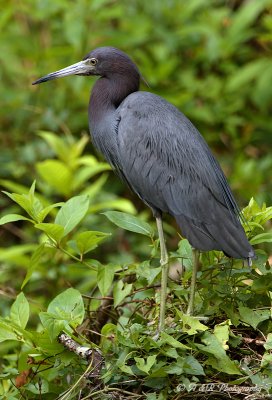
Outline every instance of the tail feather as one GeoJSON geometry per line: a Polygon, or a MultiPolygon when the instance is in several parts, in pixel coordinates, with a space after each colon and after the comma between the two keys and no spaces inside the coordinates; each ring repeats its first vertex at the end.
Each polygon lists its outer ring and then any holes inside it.
{"type": "Polygon", "coordinates": [[[232,218],[226,213],[223,217],[218,219],[218,222],[204,223],[194,220],[183,215],[175,215],[175,218],[183,234],[188,240],[193,247],[202,251],[217,250],[223,251],[227,256],[240,259],[248,259],[250,264],[250,259],[255,257],[255,253],[248,241],[244,230],[239,221],[232,218]]]}

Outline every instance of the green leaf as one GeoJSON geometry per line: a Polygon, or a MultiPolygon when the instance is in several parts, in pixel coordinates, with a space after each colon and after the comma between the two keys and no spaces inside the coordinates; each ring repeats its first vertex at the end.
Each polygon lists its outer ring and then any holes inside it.
{"type": "Polygon", "coordinates": [[[109,165],[110,164],[96,162],[96,165],[82,167],[77,170],[74,174],[73,181],[73,189],[74,193],[76,191],[91,178],[95,175],[102,172],[107,171],[112,169],[109,165]]]}
{"type": "Polygon", "coordinates": [[[204,333],[201,339],[204,345],[200,344],[195,344],[197,348],[198,348],[205,354],[210,355],[206,362],[214,368],[219,371],[229,374],[234,374],[241,375],[240,371],[236,364],[228,357],[225,350],[220,342],[214,334],[210,332],[204,332],[204,333]]]}
{"type": "Polygon", "coordinates": [[[0,343],[5,341],[8,340],[12,340],[19,341],[18,335],[17,335],[15,330],[13,329],[12,325],[8,323],[9,322],[1,318],[0,319],[0,343]]]}
{"type": "Polygon", "coordinates": [[[83,255],[84,254],[96,248],[99,243],[107,238],[110,234],[97,231],[86,231],[76,235],[75,238],[76,245],[79,251],[79,254],[83,255]]]}
{"type": "Polygon", "coordinates": [[[169,345],[174,348],[185,349],[189,349],[189,347],[180,342],[165,332],[163,330],[160,335],[160,340],[162,344],[165,343],[169,345]]]}
{"type": "Polygon", "coordinates": [[[229,325],[223,323],[223,324],[216,325],[214,328],[214,333],[220,343],[225,350],[228,350],[229,346],[228,347],[227,343],[229,339],[229,334],[230,332],[229,325]]]}
{"type": "Polygon", "coordinates": [[[27,213],[33,220],[37,221],[37,217],[38,213],[40,213],[43,208],[42,204],[38,198],[34,196],[35,186],[35,181],[34,181],[28,193],[27,194],[23,194],[11,193],[3,191],[6,195],[23,208],[27,213]]]}
{"type": "Polygon", "coordinates": [[[14,303],[12,304],[10,312],[10,316],[11,320],[19,326],[24,329],[25,328],[29,318],[29,304],[22,291],[17,297],[14,303]]]}
{"type": "Polygon", "coordinates": [[[272,350],[272,333],[269,333],[267,336],[266,343],[264,344],[264,348],[267,350],[272,350]]]}
{"type": "Polygon", "coordinates": [[[251,326],[255,329],[256,329],[260,322],[270,319],[270,311],[268,310],[251,310],[250,308],[242,306],[239,306],[240,319],[245,322],[251,326]]]}
{"type": "Polygon", "coordinates": [[[146,279],[148,283],[148,285],[150,285],[154,282],[155,278],[159,275],[161,271],[161,267],[157,267],[155,268],[151,266],[149,261],[146,261],[137,266],[136,271],[137,275],[146,279]]]}
{"type": "Polygon", "coordinates": [[[82,297],[80,292],[73,288],[69,288],[54,298],[49,305],[47,310],[48,312],[56,315],[57,317],[66,319],[70,323],[75,327],[79,325],[83,322],[85,310],[84,312],[84,305],[82,297]]]}
{"type": "Polygon", "coordinates": [[[45,131],[39,131],[39,136],[43,138],[48,144],[55,153],[63,162],[67,162],[67,160],[69,157],[70,147],[63,138],[51,132],[45,131]]]}
{"type": "Polygon", "coordinates": [[[82,297],[79,291],[73,288],[69,288],[54,298],[51,302],[48,307],[47,312],[42,312],[39,314],[42,323],[47,330],[52,340],[54,338],[63,330],[71,332],[71,328],[69,326],[75,328],[83,322],[84,316],[84,305],[82,297]]]}
{"type": "Polygon", "coordinates": [[[64,235],[64,227],[56,223],[38,223],[40,224],[35,224],[35,228],[36,228],[43,231],[52,239],[58,243],[59,243],[62,238],[64,235]]]}
{"type": "Polygon", "coordinates": [[[42,324],[49,336],[52,342],[62,331],[64,331],[68,333],[72,333],[72,328],[70,328],[68,321],[65,320],[58,317],[54,314],[47,312],[40,312],[39,315],[42,324]]]}
{"type": "Polygon", "coordinates": [[[188,315],[183,314],[183,313],[178,310],[177,311],[177,312],[179,316],[183,323],[183,328],[181,329],[189,335],[193,335],[199,332],[200,331],[204,331],[208,329],[208,327],[203,324],[195,317],[188,315]]]}
{"type": "Polygon", "coordinates": [[[36,164],[36,168],[39,174],[46,183],[59,193],[65,196],[69,196],[71,192],[72,180],[73,179],[72,172],[69,168],[64,162],[57,160],[46,160],[36,164]]]}
{"type": "Polygon", "coordinates": [[[133,204],[129,200],[120,198],[115,199],[106,201],[102,201],[98,203],[92,204],[89,210],[92,213],[96,213],[101,210],[108,209],[112,209],[121,211],[125,213],[131,214],[135,214],[136,210],[133,204]]]}
{"type": "Polygon", "coordinates": [[[62,202],[58,202],[60,203],[57,203],[50,205],[46,207],[38,213],[37,218],[38,222],[40,222],[41,223],[51,211],[55,208],[60,207],[65,203],[62,202]]]}
{"type": "Polygon", "coordinates": [[[27,386],[27,390],[32,393],[40,397],[45,394],[49,392],[49,382],[44,379],[40,379],[39,384],[40,385],[37,385],[33,383],[28,383],[27,386]]]}
{"type": "Polygon", "coordinates": [[[196,358],[191,355],[188,356],[184,358],[184,362],[183,369],[186,374],[195,375],[205,375],[203,368],[196,358]]]}
{"type": "Polygon", "coordinates": [[[271,243],[272,241],[272,233],[264,233],[254,236],[250,241],[250,243],[253,245],[261,243],[271,243]]]}
{"type": "Polygon", "coordinates": [[[153,365],[155,364],[157,356],[155,355],[149,355],[146,360],[144,358],[134,357],[135,362],[136,360],[136,365],[138,369],[148,374],[153,365]]]}
{"type": "Polygon", "coordinates": [[[64,235],[66,235],[73,230],[78,223],[83,219],[87,212],[89,207],[89,199],[87,195],[77,196],[73,197],[64,204],[59,211],[55,219],[55,223],[64,227],[64,235]]]}
{"type": "Polygon", "coordinates": [[[57,337],[58,333],[54,336],[55,335],[50,336],[48,330],[44,330],[41,332],[35,332],[34,339],[35,344],[36,348],[41,350],[44,353],[50,355],[55,355],[62,352],[63,350],[63,345],[55,341],[52,341],[52,337],[57,337]]]}
{"type": "Polygon", "coordinates": [[[192,247],[187,239],[182,239],[179,243],[177,254],[179,254],[182,259],[182,261],[183,265],[187,268],[192,268],[193,262],[193,256],[192,247]]]}
{"type": "Polygon", "coordinates": [[[0,225],[2,225],[8,223],[22,220],[26,220],[31,222],[33,223],[35,222],[31,219],[30,219],[18,214],[7,214],[9,215],[3,216],[0,220],[0,225]]]}
{"type": "Polygon", "coordinates": [[[21,287],[22,290],[31,277],[33,273],[36,269],[39,264],[39,262],[41,258],[45,251],[45,243],[43,243],[39,245],[33,253],[31,257],[29,267],[28,265],[27,273],[21,287]]]}
{"type": "Polygon", "coordinates": [[[121,280],[119,280],[114,286],[113,292],[114,302],[114,307],[116,307],[123,301],[125,297],[129,295],[131,291],[133,285],[131,284],[125,283],[121,280]]]}
{"type": "Polygon", "coordinates": [[[109,290],[112,284],[114,277],[115,266],[110,264],[108,265],[100,265],[97,272],[97,284],[102,296],[105,296],[109,294],[109,290]]]}
{"type": "Polygon", "coordinates": [[[108,211],[103,213],[109,220],[118,226],[126,230],[142,234],[147,236],[152,237],[154,236],[154,232],[152,227],[147,223],[132,215],[121,212],[115,211],[108,211]]]}

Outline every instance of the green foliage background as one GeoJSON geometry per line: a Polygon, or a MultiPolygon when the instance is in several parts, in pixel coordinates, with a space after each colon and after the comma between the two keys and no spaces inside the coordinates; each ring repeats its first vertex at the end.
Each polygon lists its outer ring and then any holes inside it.
{"type": "MultiPolygon", "coordinates": [[[[1,61],[0,140],[0,183],[4,191],[27,194],[32,183],[36,179],[36,195],[41,203],[39,213],[49,206],[47,222],[57,225],[61,218],[55,219],[59,205],[76,195],[89,196],[89,209],[78,232],[70,232],[60,240],[60,232],[44,226],[35,213],[29,213],[24,202],[25,214],[8,196],[0,195],[1,216],[17,213],[33,218],[33,222],[10,220],[9,224],[1,226],[0,237],[0,281],[2,317],[17,314],[16,302],[10,315],[10,307],[24,282],[24,292],[30,303],[30,329],[42,330],[37,311],[45,311],[53,298],[71,285],[84,294],[106,296],[115,276],[126,280],[129,274],[136,274],[139,280],[136,286],[121,280],[113,293],[115,307],[122,305],[125,297],[133,290],[135,302],[157,295],[154,291],[138,294],[141,285],[153,285],[159,272],[156,241],[137,234],[126,234],[124,230],[115,228],[101,212],[112,209],[133,214],[137,211],[142,221],[153,223],[150,213],[118,180],[95,152],[88,138],[87,103],[94,78],[71,77],[34,87],[30,83],[41,76],[76,62],[94,47],[109,45],[121,48],[134,59],[150,87],[141,86],[166,98],[184,112],[203,134],[219,160],[241,207],[247,205],[251,197],[255,198],[245,210],[253,242],[260,247],[257,267],[264,276],[249,275],[254,282],[251,296],[242,282],[249,273],[236,263],[231,274],[229,261],[213,254],[202,261],[204,267],[202,292],[197,299],[198,310],[222,321],[227,318],[238,325],[255,319],[250,328],[258,329],[267,336],[272,328],[268,316],[249,314],[252,307],[269,309],[271,288],[268,283],[271,276],[265,253],[271,256],[271,209],[262,203],[272,204],[271,155],[272,136],[271,119],[272,91],[272,1],[212,0],[125,1],[81,0],[75,2],[38,0],[1,1],[0,28],[1,61]],[[76,252],[76,246],[88,246],[76,235],[92,230],[91,257],[76,252]],[[210,296],[212,267],[218,262],[227,269],[217,274],[213,282],[219,293],[210,296]],[[40,253],[47,233],[56,246],[40,253]],[[233,290],[230,310],[224,307],[231,286],[233,290]],[[237,299],[234,294],[237,287],[241,290],[237,299]],[[109,239],[100,232],[113,234],[109,239]],[[148,276],[145,268],[152,268],[148,276]],[[263,237],[261,227],[267,231],[263,237]]],[[[119,375],[136,376],[146,384],[145,375],[149,376],[149,390],[162,390],[152,380],[157,375],[164,379],[163,389],[170,386],[164,374],[175,377],[176,383],[188,384],[186,376],[202,376],[203,357],[209,353],[201,347],[218,328],[212,326],[212,333],[195,326],[195,334],[203,331],[202,344],[192,345],[191,335],[187,342],[196,358],[188,360],[194,371],[184,364],[170,364],[167,360],[173,356],[172,348],[183,353],[174,329],[162,341],[164,355],[158,355],[156,346],[137,325],[130,332],[116,333],[116,325],[106,324],[102,330],[103,335],[117,334],[119,342],[112,349],[107,341],[100,344],[104,352],[112,351],[119,367],[111,373],[118,382],[119,375]],[[155,358],[167,366],[155,371],[155,358]],[[128,349],[135,351],[134,367],[128,349]],[[182,369],[183,381],[176,379],[182,369]]],[[[4,358],[1,378],[15,377],[26,368],[26,356],[30,351],[27,335],[19,344],[8,340],[0,344],[0,353],[4,358]]],[[[165,227],[173,259],[180,258],[175,225],[169,218],[165,227]]],[[[63,380],[58,389],[53,377],[43,376],[44,382],[52,382],[46,392],[49,399],[67,389],[63,380]]],[[[60,370],[68,374],[77,362],[66,355],[62,357],[60,370]]],[[[180,303],[187,296],[179,284],[172,283],[171,289],[180,303]]],[[[205,371],[208,377],[213,377],[216,361],[209,355],[205,371]]],[[[114,318],[127,325],[129,310],[118,310],[114,318]]],[[[3,384],[1,396],[17,398],[18,393],[3,384]]],[[[187,286],[190,278],[190,262],[186,261],[188,269],[182,283],[187,286]]],[[[217,365],[217,371],[228,374],[231,369],[235,376],[236,367],[232,363],[229,371],[217,365]]],[[[35,398],[35,387],[26,389],[27,398],[35,398]]],[[[100,303],[96,300],[87,305],[95,312],[100,303]]],[[[219,340],[227,341],[229,337],[225,329],[219,340]]],[[[190,252],[182,241],[179,250],[190,252]]],[[[272,361],[267,354],[262,367],[272,361]]],[[[157,317],[150,311],[147,320],[157,317]]],[[[138,316],[137,324],[143,324],[143,319],[138,316]]],[[[110,381],[109,370],[104,382],[110,381]]],[[[251,371],[261,370],[255,364],[251,371]]],[[[271,350],[271,337],[266,349],[271,350]]],[[[221,374],[221,382],[229,381],[221,374]]],[[[45,351],[40,342],[35,345],[45,351]]],[[[25,328],[27,317],[20,328],[25,328]]]]}

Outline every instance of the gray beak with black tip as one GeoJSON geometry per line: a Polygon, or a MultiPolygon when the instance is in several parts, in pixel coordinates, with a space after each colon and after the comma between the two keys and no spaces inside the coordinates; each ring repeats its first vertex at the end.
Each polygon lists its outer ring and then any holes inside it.
{"type": "Polygon", "coordinates": [[[94,66],[90,64],[90,61],[91,60],[87,59],[71,65],[58,71],[50,73],[33,82],[32,85],[34,85],[42,83],[51,80],[71,75],[93,75],[95,70],[94,66]]]}

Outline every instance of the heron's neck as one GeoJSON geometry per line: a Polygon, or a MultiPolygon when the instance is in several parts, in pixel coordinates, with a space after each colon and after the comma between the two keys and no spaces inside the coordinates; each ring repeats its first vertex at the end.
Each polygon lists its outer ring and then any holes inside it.
{"type": "Polygon", "coordinates": [[[116,111],[118,107],[127,96],[139,89],[139,74],[136,70],[137,74],[125,75],[117,75],[110,78],[102,77],[95,84],[91,94],[89,106],[89,120],[90,132],[92,137],[92,141],[95,146],[104,156],[109,163],[115,168],[118,166],[118,147],[117,140],[118,118],[116,111]]]}
{"type": "Polygon", "coordinates": [[[95,128],[99,125],[113,113],[127,96],[132,93],[139,90],[139,75],[137,71],[133,72],[129,75],[116,74],[111,77],[101,77],[95,84],[91,94],[89,106],[89,112],[90,126],[93,134],[95,134],[95,128]]]}

